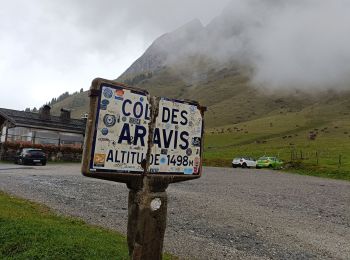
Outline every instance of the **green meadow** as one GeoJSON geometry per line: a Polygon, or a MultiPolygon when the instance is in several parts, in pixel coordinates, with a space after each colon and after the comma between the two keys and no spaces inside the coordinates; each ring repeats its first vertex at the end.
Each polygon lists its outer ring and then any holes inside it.
{"type": "Polygon", "coordinates": [[[242,123],[207,129],[205,137],[205,149],[204,160],[206,165],[215,166],[225,166],[230,167],[233,157],[238,156],[250,156],[257,158],[264,156],[276,156],[282,159],[285,163],[285,170],[298,173],[340,179],[350,180],[350,123],[347,112],[342,112],[340,107],[317,107],[308,108],[299,112],[288,112],[277,114],[268,115],[262,118],[242,123]]]}
{"type": "MultiPolygon", "coordinates": [[[[77,219],[64,217],[55,215],[47,208],[38,204],[30,202],[10,196],[0,192],[0,259],[105,259],[129,259],[126,238],[116,232],[93,226],[88,225],[82,221],[77,219]]],[[[175,259],[168,255],[163,259],[175,259]]]]}

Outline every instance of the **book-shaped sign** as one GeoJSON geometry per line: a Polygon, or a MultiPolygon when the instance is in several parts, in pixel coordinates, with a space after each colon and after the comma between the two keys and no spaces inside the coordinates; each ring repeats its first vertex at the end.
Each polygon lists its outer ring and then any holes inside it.
{"type": "Polygon", "coordinates": [[[197,178],[201,175],[201,166],[203,150],[203,117],[204,109],[197,102],[155,97],[150,97],[147,91],[128,87],[122,84],[102,79],[95,79],[90,90],[90,110],[86,132],[83,160],[83,174],[87,176],[126,182],[134,176],[145,174],[150,175],[162,175],[171,176],[176,181],[197,178]]]}

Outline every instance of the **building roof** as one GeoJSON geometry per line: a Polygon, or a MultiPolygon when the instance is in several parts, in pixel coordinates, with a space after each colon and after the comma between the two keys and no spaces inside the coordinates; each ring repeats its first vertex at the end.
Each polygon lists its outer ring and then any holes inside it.
{"type": "Polygon", "coordinates": [[[0,108],[0,121],[4,121],[6,120],[10,121],[13,125],[18,126],[49,130],[59,131],[84,134],[85,130],[86,121],[82,119],[74,119],[64,120],[57,116],[53,116],[49,119],[44,119],[40,118],[40,114],[31,112],[20,111],[2,108],[0,108]]]}

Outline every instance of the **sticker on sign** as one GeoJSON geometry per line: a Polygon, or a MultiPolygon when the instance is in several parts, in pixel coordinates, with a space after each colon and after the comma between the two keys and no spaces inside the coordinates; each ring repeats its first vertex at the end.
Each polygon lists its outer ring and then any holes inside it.
{"type": "Polygon", "coordinates": [[[136,92],[122,87],[103,85],[101,91],[102,95],[99,101],[96,117],[96,128],[93,148],[93,159],[91,163],[91,169],[116,170],[130,172],[143,172],[141,162],[146,158],[147,150],[148,126],[150,122],[150,106],[146,94],[141,92],[136,92]],[[109,103],[105,109],[100,109],[106,102],[101,103],[104,99],[108,99],[109,103]]]}
{"type": "Polygon", "coordinates": [[[91,149],[89,149],[89,172],[124,173],[144,173],[143,162],[148,159],[148,167],[145,171],[150,174],[183,175],[200,175],[202,155],[203,131],[203,112],[196,102],[162,98],[151,98],[146,91],[115,84],[101,83],[98,89],[96,107],[92,120],[94,129],[91,142],[91,149]]]}

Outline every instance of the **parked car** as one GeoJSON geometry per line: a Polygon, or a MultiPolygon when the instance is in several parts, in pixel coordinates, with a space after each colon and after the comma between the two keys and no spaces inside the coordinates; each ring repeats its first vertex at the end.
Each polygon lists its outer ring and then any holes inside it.
{"type": "Polygon", "coordinates": [[[232,167],[234,168],[238,167],[247,168],[252,167],[256,167],[256,160],[250,157],[235,157],[232,162],[232,167]]]}
{"type": "Polygon", "coordinates": [[[256,168],[274,168],[272,169],[282,168],[284,162],[275,157],[269,157],[263,156],[265,157],[260,157],[257,161],[256,168]]]}
{"type": "Polygon", "coordinates": [[[30,148],[24,148],[20,150],[19,150],[16,155],[15,158],[15,163],[18,164],[34,164],[41,163],[43,166],[46,165],[47,161],[46,155],[42,149],[30,148]]]}

